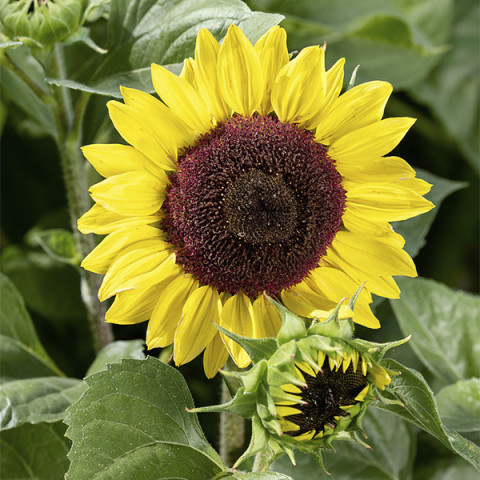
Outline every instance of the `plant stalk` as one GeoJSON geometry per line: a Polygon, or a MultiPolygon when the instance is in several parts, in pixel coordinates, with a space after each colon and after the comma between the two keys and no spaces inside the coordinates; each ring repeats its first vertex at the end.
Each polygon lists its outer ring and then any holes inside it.
{"type": "MultiPolygon", "coordinates": [[[[76,247],[81,257],[84,258],[96,245],[94,234],[83,235],[79,232],[76,225],[78,218],[90,208],[91,202],[88,193],[88,181],[83,157],[80,148],[82,140],[82,130],[83,120],[90,94],[82,92],[73,109],[70,91],[64,87],[55,87],[56,104],[54,110],[58,135],[56,141],[60,157],[66,191],[68,205],[76,247]]],[[[97,293],[101,283],[100,277],[93,273],[80,269],[82,298],[86,306],[94,349],[96,353],[113,340],[111,326],[105,322],[106,307],[97,299],[97,293]]],[[[62,45],[56,44],[51,66],[53,77],[65,79],[65,69],[62,45]]]]}

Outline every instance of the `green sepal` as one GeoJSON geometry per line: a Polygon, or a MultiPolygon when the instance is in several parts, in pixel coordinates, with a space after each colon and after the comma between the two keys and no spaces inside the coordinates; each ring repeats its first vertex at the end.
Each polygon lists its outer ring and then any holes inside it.
{"type": "Polygon", "coordinates": [[[251,439],[249,445],[247,449],[235,463],[232,468],[236,468],[245,460],[255,455],[264,449],[267,448],[270,435],[263,425],[262,422],[258,416],[254,416],[252,420],[252,434],[251,439]]]}
{"type": "Polygon", "coordinates": [[[259,363],[255,364],[251,369],[245,372],[239,372],[238,376],[243,384],[246,394],[251,392],[255,393],[258,387],[265,375],[268,365],[266,360],[262,359],[259,363]]]}
{"type": "Polygon", "coordinates": [[[338,314],[343,302],[344,301],[340,301],[335,308],[331,315],[323,322],[313,322],[308,331],[309,335],[315,334],[332,337],[338,337],[348,339],[353,338],[354,326],[352,319],[339,319],[338,314]]]}
{"type": "Polygon", "coordinates": [[[315,350],[310,347],[307,343],[299,341],[297,344],[297,353],[296,360],[307,363],[315,372],[319,371],[321,366],[318,365],[316,357],[318,357],[318,354],[315,355],[315,350]]]}
{"type": "Polygon", "coordinates": [[[270,301],[274,304],[281,314],[282,321],[282,325],[278,333],[277,338],[278,343],[280,346],[292,340],[303,338],[307,333],[305,322],[302,318],[296,315],[285,307],[268,296],[270,301]]]}
{"type": "Polygon", "coordinates": [[[342,352],[342,347],[337,345],[340,342],[335,342],[336,344],[334,347],[332,344],[332,337],[326,337],[319,335],[312,335],[305,338],[297,343],[303,343],[307,345],[315,350],[319,350],[325,353],[334,352],[342,352]]]}
{"type": "Polygon", "coordinates": [[[263,424],[265,429],[266,427],[269,431],[278,435],[281,435],[282,433],[279,423],[276,417],[277,416],[275,403],[272,397],[268,391],[262,383],[257,390],[257,413],[263,424]]]}
{"type": "Polygon", "coordinates": [[[298,403],[305,403],[296,396],[293,394],[286,392],[279,386],[270,385],[270,391],[273,397],[277,403],[286,401],[298,403]]]}
{"type": "Polygon", "coordinates": [[[201,407],[190,409],[187,411],[194,413],[218,413],[225,412],[232,413],[245,418],[252,418],[256,413],[256,395],[253,393],[246,393],[241,386],[233,399],[228,402],[223,404],[201,407]]]}
{"type": "MultiPolygon", "coordinates": [[[[288,454],[287,455],[294,466],[297,466],[294,454],[294,449],[287,443],[283,441],[281,444],[276,438],[270,437],[269,445],[273,453],[273,460],[279,457],[284,454],[288,454]]],[[[291,440],[294,441],[290,437],[286,436],[291,440]]]]}
{"type": "Polygon", "coordinates": [[[363,353],[368,353],[371,358],[377,363],[381,360],[387,351],[398,346],[400,346],[406,343],[411,339],[411,335],[402,339],[392,342],[380,343],[371,342],[361,339],[355,339],[349,342],[355,349],[363,353]]]}
{"type": "Polygon", "coordinates": [[[318,464],[326,475],[331,475],[327,470],[325,466],[321,449],[317,449],[313,450],[313,449],[308,452],[314,457],[318,464]]]}
{"type": "Polygon", "coordinates": [[[254,339],[238,335],[225,329],[218,324],[214,324],[217,329],[240,345],[247,353],[254,363],[258,363],[263,359],[269,359],[278,347],[277,341],[272,338],[268,338],[254,339]]]}

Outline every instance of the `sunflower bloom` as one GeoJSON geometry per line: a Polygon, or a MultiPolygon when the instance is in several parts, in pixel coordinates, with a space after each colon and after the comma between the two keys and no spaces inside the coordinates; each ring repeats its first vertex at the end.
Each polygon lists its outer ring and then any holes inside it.
{"type": "Polygon", "coordinates": [[[185,364],[203,352],[205,372],[211,378],[231,355],[240,368],[251,363],[247,354],[238,344],[215,328],[214,323],[229,331],[251,338],[275,337],[281,325],[280,314],[263,293],[275,298],[299,316],[325,320],[339,301],[354,294],[364,284],[353,311],[343,305],[339,315],[371,328],[380,327],[370,308],[373,294],[396,299],[400,294],[393,275],[417,276],[413,261],[403,249],[404,241],[388,224],[429,211],[433,205],[422,197],[431,186],[415,177],[415,172],[403,159],[388,155],[415,122],[409,118],[381,119],[392,86],[379,80],[356,86],[342,95],[344,58],[325,71],[323,47],[307,47],[290,61],[283,28],[273,27],[253,46],[236,25],[231,25],[221,46],[205,28],[197,36],[195,59],[187,59],[179,77],[159,65],[151,65],[153,85],[161,100],[136,89],[121,88],[124,102],[110,101],[107,106],[114,126],[129,145],[89,145],[82,152],[104,179],[89,190],[96,204],[78,220],[80,232],[108,235],[83,261],[83,268],[105,275],[99,294],[100,301],[116,296],[106,318],[109,323],[130,324],[148,320],[147,347],[164,347],[173,343],[175,364],[185,364]]]}

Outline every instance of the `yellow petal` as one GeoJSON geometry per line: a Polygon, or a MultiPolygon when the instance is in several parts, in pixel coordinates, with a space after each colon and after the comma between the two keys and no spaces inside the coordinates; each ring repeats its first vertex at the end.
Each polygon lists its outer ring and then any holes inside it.
{"type": "Polygon", "coordinates": [[[430,210],[434,207],[432,203],[408,188],[402,188],[399,183],[396,184],[362,184],[348,190],[346,194],[347,200],[347,208],[354,208],[360,216],[374,220],[387,221],[398,221],[407,219],[421,214],[430,210]]]}
{"type": "Polygon", "coordinates": [[[276,338],[278,332],[281,326],[282,322],[280,313],[276,307],[262,294],[253,303],[254,327],[253,337],[258,338],[271,337],[276,338]]]}
{"type": "Polygon", "coordinates": [[[300,427],[292,422],[283,419],[279,419],[280,428],[281,428],[283,432],[292,432],[300,430],[300,427]]]}
{"type": "Polygon", "coordinates": [[[156,223],[160,220],[160,215],[139,216],[126,216],[110,211],[98,204],[94,204],[91,209],[86,212],[78,221],[77,224],[79,231],[85,234],[88,233],[96,233],[100,235],[108,234],[118,229],[156,223]]]}
{"type": "Polygon", "coordinates": [[[264,95],[265,88],[265,84],[259,59],[252,45],[242,32],[236,25],[232,24],[229,28],[224,40],[219,50],[217,72],[220,90],[225,100],[235,112],[245,116],[251,116],[259,107],[264,95]]]}
{"type": "Polygon", "coordinates": [[[163,143],[169,146],[169,151],[174,152],[180,148],[188,146],[194,143],[195,139],[195,132],[180,118],[168,107],[150,94],[134,89],[124,87],[120,87],[125,103],[139,111],[145,119],[152,127],[159,138],[161,138],[163,143]]]}
{"type": "Polygon", "coordinates": [[[320,123],[317,127],[316,136],[316,140],[320,143],[327,145],[333,143],[338,139],[347,134],[363,127],[380,121],[383,115],[386,103],[392,91],[392,85],[386,82],[374,81],[353,87],[335,100],[330,111],[320,123]]]}
{"type": "Polygon", "coordinates": [[[101,274],[105,274],[112,263],[119,254],[127,248],[137,245],[140,247],[142,245],[141,241],[155,237],[159,237],[163,236],[161,231],[157,228],[145,225],[140,225],[118,230],[110,234],[91,252],[86,256],[81,265],[84,269],[101,274]]]}
{"type": "Polygon", "coordinates": [[[419,195],[424,195],[431,190],[432,184],[429,183],[419,178],[409,178],[407,179],[403,179],[396,182],[397,185],[401,187],[407,188],[412,190],[419,195]]]}
{"type": "Polygon", "coordinates": [[[153,176],[145,172],[129,172],[110,177],[97,184],[90,187],[90,193],[93,199],[98,203],[109,210],[117,213],[121,215],[144,216],[150,215],[156,213],[161,207],[165,197],[166,191],[167,178],[165,174],[163,178],[153,176]]]}
{"type": "Polygon", "coordinates": [[[340,58],[326,73],[326,92],[324,101],[321,110],[309,121],[313,125],[318,125],[321,121],[330,111],[335,101],[341,92],[343,86],[345,58],[340,58]]]}
{"type": "MultiPolygon", "coordinates": [[[[98,293],[99,299],[102,301],[122,291],[128,290],[138,286],[145,275],[152,276],[152,284],[157,279],[152,273],[169,257],[171,245],[156,239],[151,239],[142,241],[140,247],[125,254],[118,257],[109,269],[104,278],[98,293]]],[[[158,282],[162,279],[158,278],[158,282]]]]}
{"type": "Polygon", "coordinates": [[[330,247],[336,250],[337,254],[354,267],[360,270],[377,276],[402,275],[413,277],[417,275],[414,263],[408,254],[398,246],[396,242],[388,237],[376,237],[343,231],[339,231],[330,247]]]}
{"type": "Polygon", "coordinates": [[[359,232],[378,236],[387,235],[394,233],[388,221],[376,219],[374,220],[364,216],[358,211],[350,206],[347,201],[347,206],[342,217],[342,221],[346,229],[352,232],[359,232]]]}
{"type": "Polygon", "coordinates": [[[229,356],[228,352],[222,340],[219,332],[218,331],[214,338],[207,346],[204,353],[203,358],[203,362],[204,368],[207,378],[212,378],[215,376],[219,369],[223,367],[229,356]]]}
{"type": "Polygon", "coordinates": [[[144,171],[149,172],[155,175],[160,168],[139,151],[132,147],[127,145],[117,144],[94,144],[81,147],[82,152],[98,173],[104,177],[108,177],[132,171],[144,171]]]}
{"type": "Polygon", "coordinates": [[[276,406],[277,414],[283,417],[300,414],[302,413],[301,410],[288,406],[276,406]]]}
{"type": "Polygon", "coordinates": [[[388,118],[349,133],[336,140],[330,147],[328,154],[332,158],[339,164],[355,164],[384,156],[395,148],[416,120],[409,118],[388,118]]]}
{"type": "Polygon", "coordinates": [[[217,66],[218,54],[220,46],[211,33],[207,29],[202,28],[197,36],[195,52],[195,76],[198,90],[201,96],[214,116],[217,122],[222,122],[232,115],[231,109],[227,104],[221,94],[217,74],[217,66]]]}
{"type": "Polygon", "coordinates": [[[123,104],[117,101],[109,101],[107,105],[112,122],[119,133],[127,142],[138,150],[156,164],[165,169],[172,170],[176,168],[176,161],[177,153],[176,149],[172,149],[172,143],[164,138],[159,136],[155,129],[155,124],[151,124],[147,122],[143,113],[128,105],[123,104]]]}
{"type": "Polygon", "coordinates": [[[187,274],[177,276],[167,284],[157,297],[155,306],[148,326],[146,342],[149,349],[160,347],[165,347],[173,343],[175,331],[181,320],[182,315],[182,311],[187,300],[190,296],[198,287],[198,283],[193,276],[187,274]]]}
{"type": "MultiPolygon", "coordinates": [[[[248,337],[253,337],[254,331],[254,316],[252,303],[246,295],[240,292],[232,296],[224,303],[221,316],[220,325],[227,330],[236,334],[248,337]]],[[[235,342],[228,337],[222,334],[222,338],[230,354],[237,365],[241,368],[248,366],[251,361],[247,353],[235,342]]]]}
{"type": "Polygon", "coordinates": [[[215,287],[207,286],[202,286],[193,292],[188,298],[183,308],[183,314],[182,319],[175,333],[174,350],[174,357],[176,365],[181,365],[190,361],[201,353],[213,339],[218,332],[213,323],[219,324],[222,306],[219,294],[215,287]]]}
{"type": "Polygon", "coordinates": [[[190,84],[193,88],[197,89],[197,85],[195,77],[195,60],[191,58],[186,58],[184,62],[180,76],[182,78],[190,84]]]}
{"type": "Polygon", "coordinates": [[[166,284],[158,283],[148,288],[140,288],[118,293],[112,305],[106,313],[105,321],[111,323],[126,325],[139,323],[150,319],[159,295],[165,285],[166,284]]]}
{"type": "Polygon", "coordinates": [[[272,89],[271,101],[275,112],[281,122],[298,123],[305,124],[320,111],[326,94],[326,76],[324,64],[324,50],[316,46],[304,48],[297,57],[282,68],[278,74],[272,89]]]}
{"type": "Polygon", "coordinates": [[[308,441],[312,439],[315,435],[316,430],[311,430],[309,431],[297,436],[294,436],[293,439],[297,441],[308,441]]]}
{"type": "Polygon", "coordinates": [[[254,47],[260,62],[263,76],[265,80],[265,93],[259,109],[259,114],[266,115],[272,111],[272,107],[270,98],[273,85],[277,75],[281,68],[289,62],[289,58],[287,46],[287,38],[285,29],[275,26],[262,36],[256,43],[254,47]]]}
{"type": "Polygon", "coordinates": [[[212,121],[210,113],[198,92],[184,79],[175,75],[165,68],[153,63],[151,67],[153,85],[157,93],[160,97],[172,110],[175,114],[195,132],[199,134],[203,134],[209,131],[212,127],[212,121]]]}

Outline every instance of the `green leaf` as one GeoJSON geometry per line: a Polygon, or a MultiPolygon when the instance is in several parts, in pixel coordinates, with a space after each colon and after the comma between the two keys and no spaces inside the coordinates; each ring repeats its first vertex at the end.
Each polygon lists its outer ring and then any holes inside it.
{"type": "Polygon", "coordinates": [[[129,341],[119,341],[113,342],[103,348],[98,354],[96,358],[88,370],[86,376],[88,376],[106,369],[108,364],[113,363],[117,363],[124,359],[130,358],[131,359],[137,359],[141,360],[145,358],[144,352],[144,342],[141,340],[133,340],[129,341]]]}
{"type": "Polygon", "coordinates": [[[0,77],[2,80],[2,92],[9,100],[20,108],[35,124],[39,132],[45,135],[49,135],[56,139],[57,134],[56,129],[55,122],[51,106],[42,101],[27,84],[24,80],[23,80],[11,70],[3,65],[0,65],[0,77]]]}
{"type": "Polygon", "coordinates": [[[424,0],[420,2],[389,0],[306,0],[300,2],[293,2],[289,0],[250,0],[249,4],[255,9],[286,14],[286,20],[283,24],[289,33],[288,40],[290,50],[299,50],[308,45],[321,45],[325,40],[328,46],[327,53],[328,64],[333,64],[338,58],[345,57],[347,61],[347,71],[351,72],[356,65],[360,65],[357,77],[357,84],[379,78],[390,81],[396,89],[412,87],[422,80],[438,62],[445,48],[451,26],[452,0],[424,0]]]}
{"type": "Polygon", "coordinates": [[[4,431],[0,433],[0,471],[3,480],[62,480],[68,467],[68,460],[66,455],[68,451],[68,441],[64,438],[65,426],[59,422],[54,424],[41,423],[36,425],[24,425],[18,428],[4,431]]]}
{"type": "Polygon", "coordinates": [[[140,480],[177,477],[194,480],[213,477],[224,469],[219,457],[205,439],[195,414],[189,413],[184,409],[193,407],[193,401],[183,378],[177,370],[152,357],[145,360],[124,360],[120,363],[107,366],[107,370],[94,374],[86,379],[89,388],[79,400],[69,408],[65,422],[69,425],[67,436],[74,442],[69,455],[71,463],[67,478],[74,480],[106,479],[122,477],[140,480]]]}
{"type": "Polygon", "coordinates": [[[72,233],[63,229],[51,229],[47,230],[34,232],[31,238],[33,242],[42,247],[47,254],[53,258],[59,261],[73,265],[77,265],[80,263],[81,257],[77,250],[74,238],[72,233]]]}
{"type": "Polygon", "coordinates": [[[2,262],[2,268],[21,293],[30,309],[51,320],[85,320],[85,307],[80,296],[80,277],[76,268],[54,259],[42,252],[25,252],[14,246],[8,246],[4,251],[2,262]]]}
{"type": "Polygon", "coordinates": [[[86,384],[82,381],[77,379],[53,377],[44,377],[42,378],[26,379],[9,382],[0,386],[0,429],[3,430],[17,427],[26,423],[37,424],[43,422],[56,422],[64,418],[66,408],[79,398],[86,388],[86,384]]]}
{"type": "Polygon", "coordinates": [[[460,291],[454,291],[443,285],[431,280],[420,278],[415,279],[399,278],[398,284],[402,292],[401,298],[397,300],[391,300],[391,304],[403,333],[412,335],[410,345],[428,369],[444,383],[452,383],[472,377],[478,377],[480,373],[480,357],[478,349],[478,318],[480,318],[480,298],[460,291]]]}
{"type": "Polygon", "coordinates": [[[415,472],[415,479],[422,480],[455,480],[459,479],[464,480],[478,480],[478,472],[476,472],[474,468],[459,459],[449,458],[433,462],[429,461],[415,472]]]}
{"type": "Polygon", "coordinates": [[[433,393],[421,374],[400,364],[393,360],[383,360],[382,365],[389,369],[399,372],[400,374],[393,377],[390,385],[382,395],[400,401],[404,406],[392,404],[378,404],[379,408],[392,412],[414,424],[436,438],[445,446],[480,470],[480,448],[472,442],[466,439],[456,432],[446,430],[441,421],[433,393]]]}
{"type": "Polygon", "coordinates": [[[222,39],[231,23],[236,23],[243,29],[251,41],[255,41],[271,27],[277,24],[283,19],[282,15],[253,12],[241,0],[224,0],[217,2],[210,0],[199,0],[193,3],[189,0],[111,0],[108,27],[108,53],[99,59],[99,66],[94,78],[89,81],[48,79],[50,83],[97,94],[120,97],[119,85],[154,92],[150,74],[150,63],[156,63],[168,67],[178,73],[184,59],[193,56],[196,36],[202,27],[208,28],[218,40],[222,39]]]}
{"type": "Polygon", "coordinates": [[[62,374],[45,351],[39,340],[22,298],[14,286],[4,274],[0,273],[0,347],[1,381],[3,382],[21,378],[40,377],[62,374]]]}
{"type": "Polygon", "coordinates": [[[480,68],[480,57],[478,53],[479,34],[478,25],[478,20],[480,13],[480,5],[474,0],[455,2],[456,13],[452,37],[449,42],[452,46],[437,70],[424,82],[410,92],[419,101],[430,107],[452,138],[456,140],[459,148],[477,173],[480,173],[479,152],[479,125],[480,95],[478,87],[478,72],[480,68]]]}
{"type": "Polygon", "coordinates": [[[437,395],[437,401],[440,414],[443,421],[447,428],[461,432],[475,432],[480,431],[480,379],[473,378],[468,380],[460,381],[455,384],[444,387],[437,395]]]}
{"type": "Polygon", "coordinates": [[[417,177],[421,178],[432,185],[432,190],[424,196],[435,205],[435,208],[419,216],[400,222],[396,222],[392,224],[395,230],[404,237],[406,242],[405,250],[414,258],[426,242],[426,237],[430,228],[438,213],[442,202],[446,197],[458,190],[466,187],[467,183],[448,180],[437,176],[423,170],[417,168],[417,177]]]}
{"type": "Polygon", "coordinates": [[[246,480],[293,480],[293,478],[285,474],[276,472],[253,472],[247,473],[235,472],[232,477],[233,479],[246,480]]]}
{"type": "MultiPolygon", "coordinates": [[[[334,445],[336,452],[327,450],[322,453],[326,469],[334,480],[396,480],[410,478],[411,474],[415,451],[415,437],[409,425],[398,417],[376,409],[369,409],[365,415],[363,426],[368,436],[367,443],[371,446],[372,451],[356,443],[337,441],[334,445]]],[[[297,466],[293,466],[287,457],[283,457],[275,462],[272,468],[289,474],[296,480],[319,478],[322,471],[313,456],[296,454],[297,466]]]]}

